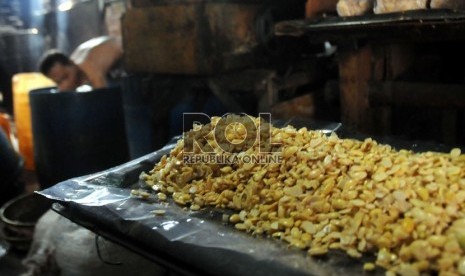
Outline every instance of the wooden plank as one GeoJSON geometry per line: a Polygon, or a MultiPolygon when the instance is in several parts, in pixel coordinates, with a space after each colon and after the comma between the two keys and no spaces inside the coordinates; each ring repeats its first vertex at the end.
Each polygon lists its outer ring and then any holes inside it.
{"type": "Polygon", "coordinates": [[[194,6],[170,6],[161,10],[156,8],[138,9],[129,9],[123,18],[123,28],[124,62],[128,71],[133,72],[180,72],[191,73],[197,71],[195,62],[196,56],[197,46],[195,42],[196,38],[197,28],[194,23],[196,19],[194,6]],[[180,16],[174,17],[175,13],[180,16]]]}
{"type": "Polygon", "coordinates": [[[165,74],[201,75],[206,74],[214,74],[246,67],[254,62],[253,52],[258,46],[254,26],[255,19],[261,7],[257,4],[219,3],[200,2],[152,6],[144,8],[133,8],[128,10],[122,20],[123,30],[124,61],[126,69],[130,72],[141,72],[165,74]]]}

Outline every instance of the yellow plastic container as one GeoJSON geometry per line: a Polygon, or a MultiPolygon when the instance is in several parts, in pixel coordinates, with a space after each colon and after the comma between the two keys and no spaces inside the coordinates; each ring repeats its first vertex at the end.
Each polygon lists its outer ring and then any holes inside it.
{"type": "Polygon", "coordinates": [[[10,116],[6,113],[4,113],[0,112],[0,126],[3,130],[4,131],[7,138],[11,143],[10,138],[11,127],[10,124],[10,116]]]}
{"type": "Polygon", "coordinates": [[[34,158],[33,141],[31,121],[31,112],[29,102],[29,93],[31,90],[48,87],[56,86],[56,84],[50,79],[40,73],[34,72],[28,73],[19,73],[14,75],[12,80],[14,117],[19,152],[24,159],[25,163],[25,168],[29,170],[34,170],[35,167],[34,162],[34,158]]]}

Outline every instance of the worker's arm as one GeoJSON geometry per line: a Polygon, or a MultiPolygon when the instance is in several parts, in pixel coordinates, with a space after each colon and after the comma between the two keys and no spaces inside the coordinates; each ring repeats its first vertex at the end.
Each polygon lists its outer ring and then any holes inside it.
{"type": "Polygon", "coordinates": [[[103,88],[107,86],[107,83],[106,76],[102,74],[94,74],[93,76],[89,78],[90,84],[94,89],[103,88]]]}

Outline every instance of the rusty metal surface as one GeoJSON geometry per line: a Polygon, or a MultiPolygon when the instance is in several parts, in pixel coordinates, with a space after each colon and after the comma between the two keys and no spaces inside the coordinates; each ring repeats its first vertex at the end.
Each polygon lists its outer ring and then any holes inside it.
{"type": "Polygon", "coordinates": [[[251,54],[258,45],[254,29],[254,23],[261,6],[260,4],[220,3],[197,1],[185,1],[182,3],[150,6],[150,7],[129,9],[123,19],[123,42],[125,53],[124,61],[127,70],[133,72],[167,73],[182,74],[209,74],[243,67],[251,63],[251,54]]]}
{"type": "Polygon", "coordinates": [[[338,41],[347,41],[348,38],[378,38],[387,39],[399,38],[418,39],[418,38],[431,40],[438,39],[464,39],[465,19],[465,11],[441,10],[417,10],[415,11],[410,11],[376,15],[376,14],[346,17],[318,17],[299,20],[282,21],[274,25],[274,33],[278,36],[311,36],[313,40],[324,41],[328,39],[338,41]]]}

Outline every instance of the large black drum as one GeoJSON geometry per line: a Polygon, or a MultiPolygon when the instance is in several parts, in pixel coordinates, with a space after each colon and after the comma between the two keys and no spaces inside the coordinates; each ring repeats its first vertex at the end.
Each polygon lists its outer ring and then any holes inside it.
{"type": "Polygon", "coordinates": [[[31,115],[34,146],[34,155],[37,176],[41,187],[45,188],[67,179],[104,170],[129,161],[129,153],[126,133],[121,91],[119,87],[99,89],[88,92],[58,92],[53,88],[32,90],[30,94],[31,115]]]}

